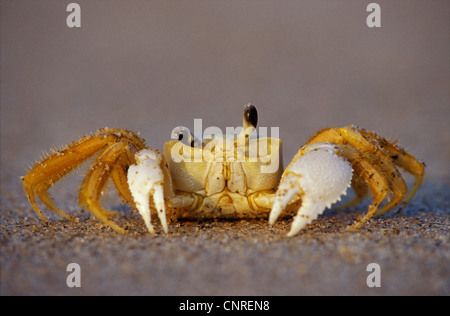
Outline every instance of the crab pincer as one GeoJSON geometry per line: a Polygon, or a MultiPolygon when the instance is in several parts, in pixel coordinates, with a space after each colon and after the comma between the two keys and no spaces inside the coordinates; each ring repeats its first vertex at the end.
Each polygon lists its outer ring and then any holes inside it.
{"type": "Polygon", "coordinates": [[[338,155],[339,147],[328,143],[316,143],[301,149],[292,162],[287,168],[282,178],[274,200],[269,219],[269,224],[274,224],[281,213],[291,202],[301,199],[302,203],[292,224],[288,236],[293,236],[323,213],[325,209],[341,199],[342,195],[346,194],[346,190],[351,186],[351,182],[353,170],[351,164],[342,157],[338,155]]]}
{"type": "Polygon", "coordinates": [[[141,151],[135,155],[136,164],[129,167],[128,174],[128,181],[129,187],[137,208],[144,221],[149,232],[153,233],[154,229],[151,223],[150,196],[152,196],[154,205],[161,223],[163,229],[166,234],[168,231],[168,227],[166,217],[166,211],[164,197],[164,174],[161,166],[163,162],[163,156],[158,150],[149,148],[141,151]]]}

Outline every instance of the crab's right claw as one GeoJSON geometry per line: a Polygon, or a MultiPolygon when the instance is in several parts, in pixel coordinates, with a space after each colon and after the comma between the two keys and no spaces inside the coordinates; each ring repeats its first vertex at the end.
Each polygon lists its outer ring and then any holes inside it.
{"type": "Polygon", "coordinates": [[[345,194],[347,189],[350,185],[353,171],[350,163],[336,153],[340,150],[337,146],[327,143],[316,143],[301,149],[302,155],[297,155],[285,171],[276,194],[275,198],[269,218],[269,223],[273,224],[290,203],[301,199],[301,205],[293,222],[288,236],[294,236],[302,229],[318,217],[328,207],[340,200],[341,195],[345,194]]]}
{"type": "Polygon", "coordinates": [[[166,213],[164,195],[164,176],[162,168],[163,158],[161,154],[157,149],[143,149],[135,155],[136,164],[129,167],[128,174],[128,184],[136,206],[144,221],[149,232],[153,233],[154,229],[151,223],[150,196],[151,196],[163,229],[166,234],[168,231],[168,227],[166,217],[166,213]]]}

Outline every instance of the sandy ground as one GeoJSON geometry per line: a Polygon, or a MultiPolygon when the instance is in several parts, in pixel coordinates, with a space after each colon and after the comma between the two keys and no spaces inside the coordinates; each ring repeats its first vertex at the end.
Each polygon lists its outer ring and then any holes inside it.
{"type": "Polygon", "coordinates": [[[28,1],[2,1],[0,13],[1,41],[0,70],[1,202],[0,213],[1,295],[145,294],[150,295],[300,295],[304,294],[397,295],[450,295],[450,205],[450,184],[449,13],[449,1],[380,1],[382,26],[375,29],[366,26],[366,3],[359,1],[142,1],[77,1],[81,7],[81,28],[73,29],[66,26],[66,3],[56,0],[28,1]],[[252,101],[259,110],[259,127],[278,127],[283,143],[285,166],[316,129],[355,124],[394,139],[427,164],[425,183],[409,206],[399,214],[393,212],[373,220],[359,232],[346,232],[345,228],[366,210],[368,201],[358,207],[340,212],[329,210],[296,238],[285,238],[291,220],[284,220],[271,227],[264,220],[172,223],[169,235],[148,235],[140,218],[113,198],[107,204],[122,214],[115,220],[130,232],[123,237],[100,225],[76,204],[77,187],[83,175],[81,171],[51,188],[56,204],[80,220],[75,224],[47,212],[51,224],[43,225],[30,208],[18,179],[41,154],[53,146],[62,146],[101,127],[132,129],[141,133],[151,147],[161,148],[175,126],[183,125],[192,129],[195,117],[203,119],[203,126],[232,127],[241,125],[242,105],[252,101]],[[381,288],[369,288],[366,284],[368,263],[378,263],[381,268],[381,288]],[[68,263],[78,263],[81,268],[82,288],[67,288],[68,263]]]}
{"type": "MultiPolygon", "coordinates": [[[[109,228],[101,225],[72,203],[74,209],[70,213],[80,220],[76,223],[64,220],[50,214],[50,225],[43,224],[24,202],[20,192],[8,194],[2,202],[0,245],[1,257],[1,295],[450,295],[450,183],[425,184],[412,204],[400,213],[393,212],[371,220],[360,232],[347,232],[346,228],[360,215],[367,203],[356,209],[337,212],[329,210],[298,236],[291,238],[285,236],[290,224],[290,219],[281,220],[271,227],[266,220],[179,222],[170,224],[170,234],[166,235],[158,227],[156,235],[149,235],[140,217],[129,209],[117,206],[121,213],[116,221],[127,230],[127,235],[119,235],[109,228]],[[68,263],[78,263],[81,268],[81,288],[69,288],[65,283],[69,274],[66,270],[68,263]],[[366,270],[369,263],[379,263],[381,270],[381,288],[370,288],[365,281],[370,273],[366,270]]],[[[67,194],[67,201],[75,200],[73,194],[67,194]]]]}

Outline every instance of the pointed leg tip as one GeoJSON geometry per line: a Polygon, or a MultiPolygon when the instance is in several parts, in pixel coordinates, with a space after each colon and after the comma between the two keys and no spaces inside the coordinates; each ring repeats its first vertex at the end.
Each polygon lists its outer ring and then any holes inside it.
{"type": "Polygon", "coordinates": [[[66,214],[62,216],[69,220],[75,222],[79,222],[79,219],[75,217],[74,217],[66,214]]]}
{"type": "Polygon", "coordinates": [[[359,232],[360,230],[361,224],[357,223],[356,223],[354,224],[353,224],[347,227],[346,230],[348,232],[359,232]]]}
{"type": "Polygon", "coordinates": [[[38,214],[40,220],[45,224],[49,224],[49,220],[43,215],[42,214],[38,214]]]}
{"type": "Polygon", "coordinates": [[[126,230],[119,226],[115,223],[109,220],[101,220],[102,223],[110,227],[115,231],[118,233],[123,235],[126,234],[126,230]]]}
{"type": "Polygon", "coordinates": [[[126,233],[125,229],[122,228],[116,225],[113,225],[109,224],[109,226],[111,226],[114,230],[115,231],[120,234],[123,235],[127,234],[126,233]]]}

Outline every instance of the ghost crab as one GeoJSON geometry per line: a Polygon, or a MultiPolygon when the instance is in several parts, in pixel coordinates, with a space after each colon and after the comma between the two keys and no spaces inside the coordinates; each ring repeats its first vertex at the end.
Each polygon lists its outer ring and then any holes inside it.
{"type": "Polygon", "coordinates": [[[197,138],[184,127],[177,127],[172,133],[172,140],[165,144],[163,152],[145,145],[145,141],[132,131],[116,129],[100,129],[95,134],[84,137],[59,151],[55,151],[33,167],[22,179],[26,194],[32,207],[42,220],[47,221],[37,205],[36,194],[47,207],[69,219],[74,219],[59,209],[48,196],[47,191],[54,183],[92,156],[98,155],[87,173],[79,191],[79,202],[98,219],[121,234],[126,231],[108,217],[116,213],[103,208],[99,201],[107,180],[111,179],[123,201],[139,211],[149,232],[155,232],[150,217],[157,214],[164,232],[168,232],[167,218],[237,218],[268,217],[270,225],[274,223],[281,214],[296,214],[287,236],[293,236],[319,216],[325,209],[341,199],[350,186],[357,194],[346,206],[357,204],[370,192],[374,198],[366,214],[348,228],[357,229],[375,215],[382,214],[394,208],[403,200],[405,204],[413,198],[423,179],[425,166],[399,146],[372,132],[351,125],[340,128],[327,128],[316,133],[298,152],[283,173],[281,154],[281,141],[277,138],[251,137],[256,128],[258,116],[255,106],[248,104],[244,108],[243,127],[239,133],[211,138],[197,138]],[[415,181],[408,195],[408,188],[397,167],[404,169],[415,177],[415,181]]]}

